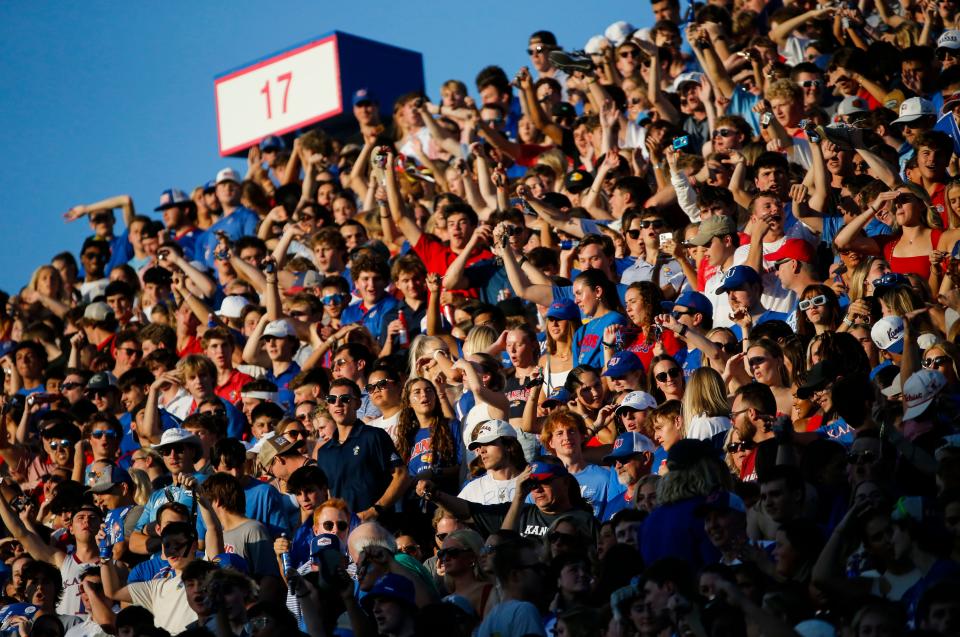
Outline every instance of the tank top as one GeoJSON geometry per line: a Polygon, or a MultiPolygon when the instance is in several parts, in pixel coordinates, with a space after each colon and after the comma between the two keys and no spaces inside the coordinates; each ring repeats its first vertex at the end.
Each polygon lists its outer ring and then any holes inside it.
{"type": "Polygon", "coordinates": [[[82,608],[80,579],[83,572],[91,565],[80,562],[75,553],[71,550],[64,559],[60,567],[60,571],[63,584],[63,593],[61,599],[57,605],[57,613],[64,615],[75,615],[80,613],[82,608]]]}
{"type": "MultiPolygon", "coordinates": [[[[890,266],[892,271],[905,275],[911,273],[916,274],[926,281],[930,275],[931,262],[928,255],[909,257],[896,257],[893,253],[903,236],[901,235],[887,241],[883,246],[883,253],[890,266]]],[[[934,228],[930,233],[931,251],[935,249],[939,241],[942,231],[934,228]]]]}

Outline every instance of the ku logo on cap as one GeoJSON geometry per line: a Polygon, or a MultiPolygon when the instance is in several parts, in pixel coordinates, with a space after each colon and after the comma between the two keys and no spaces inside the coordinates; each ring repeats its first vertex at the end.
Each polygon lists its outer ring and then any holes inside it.
{"type": "Polygon", "coordinates": [[[609,366],[613,366],[619,364],[620,360],[619,357],[615,356],[610,360],[609,366]]]}
{"type": "Polygon", "coordinates": [[[331,545],[332,542],[330,538],[326,537],[318,537],[317,540],[317,545],[322,547],[323,546],[327,546],[331,545]]]}
{"type": "Polygon", "coordinates": [[[619,448],[623,445],[625,439],[618,437],[615,441],[613,449],[615,450],[619,448]]]}

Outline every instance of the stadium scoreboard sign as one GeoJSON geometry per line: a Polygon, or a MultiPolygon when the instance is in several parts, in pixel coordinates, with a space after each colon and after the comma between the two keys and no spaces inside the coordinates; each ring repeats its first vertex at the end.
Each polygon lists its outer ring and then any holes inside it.
{"type": "Polygon", "coordinates": [[[325,128],[341,130],[353,127],[351,98],[356,89],[365,88],[379,100],[382,114],[390,115],[393,100],[403,93],[424,89],[422,54],[394,46],[335,31],[221,74],[214,79],[219,151],[222,156],[240,154],[269,135],[285,135],[320,124],[325,128]]]}

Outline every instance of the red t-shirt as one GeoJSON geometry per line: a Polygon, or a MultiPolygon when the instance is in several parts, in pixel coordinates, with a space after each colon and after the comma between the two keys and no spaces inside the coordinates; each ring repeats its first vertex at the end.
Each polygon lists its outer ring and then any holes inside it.
{"type": "MultiPolygon", "coordinates": [[[[649,371],[652,359],[654,356],[654,347],[657,342],[647,343],[646,336],[641,330],[633,341],[626,345],[625,349],[634,353],[639,357],[643,364],[645,373],[649,371]]],[[[664,329],[661,336],[661,341],[667,354],[674,356],[681,348],[681,344],[677,339],[675,334],[672,330],[664,329]]]]}
{"type": "Polygon", "coordinates": [[[932,205],[935,207],[939,215],[944,228],[949,228],[948,218],[945,197],[945,184],[941,183],[936,183],[933,191],[930,195],[932,205]]]}
{"type": "Polygon", "coordinates": [[[195,335],[189,337],[185,346],[177,352],[178,357],[181,358],[191,354],[202,354],[203,352],[200,339],[195,335]]]}
{"type": "MultiPolygon", "coordinates": [[[[418,241],[413,247],[414,252],[418,255],[425,265],[428,272],[444,275],[457,256],[448,245],[432,234],[422,233],[418,241]]],[[[474,252],[467,260],[467,266],[485,259],[492,259],[493,255],[488,249],[481,249],[474,252]]]]}
{"type": "Polygon", "coordinates": [[[240,394],[242,386],[254,379],[250,376],[236,369],[231,371],[231,375],[227,382],[215,388],[215,394],[219,397],[233,404],[238,404],[242,398],[240,394]]]}

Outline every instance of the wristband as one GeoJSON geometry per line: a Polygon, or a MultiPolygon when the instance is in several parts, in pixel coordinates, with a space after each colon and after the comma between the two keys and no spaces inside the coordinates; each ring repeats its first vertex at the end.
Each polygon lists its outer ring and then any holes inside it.
{"type": "Polygon", "coordinates": [[[615,348],[615,343],[602,342],[603,346],[606,347],[613,349],[615,348]]]}
{"type": "Polygon", "coordinates": [[[854,323],[849,317],[844,317],[842,321],[847,327],[851,327],[855,324],[854,323]]]}
{"type": "Polygon", "coordinates": [[[383,514],[385,510],[384,507],[378,504],[374,504],[372,507],[377,514],[379,516],[383,514]]]}

